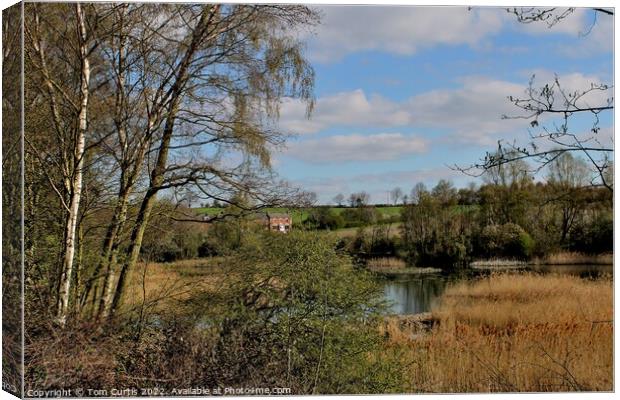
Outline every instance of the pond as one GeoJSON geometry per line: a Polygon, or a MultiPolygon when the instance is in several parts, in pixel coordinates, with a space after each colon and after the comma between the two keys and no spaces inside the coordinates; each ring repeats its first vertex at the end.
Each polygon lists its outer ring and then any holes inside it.
{"type": "MultiPolygon", "coordinates": [[[[492,271],[486,270],[477,270],[469,269],[458,273],[448,274],[435,273],[388,276],[382,277],[385,298],[392,304],[386,313],[403,315],[427,312],[435,305],[447,286],[452,283],[468,279],[474,279],[488,275],[492,271]]],[[[556,273],[576,275],[585,278],[595,278],[603,274],[613,274],[613,265],[544,265],[542,266],[530,266],[518,269],[513,271],[526,271],[542,273],[556,273]]]]}

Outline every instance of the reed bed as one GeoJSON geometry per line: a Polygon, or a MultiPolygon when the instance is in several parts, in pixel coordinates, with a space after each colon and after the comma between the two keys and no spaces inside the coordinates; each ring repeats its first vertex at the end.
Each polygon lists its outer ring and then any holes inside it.
{"type": "Polygon", "coordinates": [[[209,259],[183,260],[172,263],[141,263],[137,265],[131,276],[126,305],[130,307],[142,306],[142,304],[146,304],[153,308],[157,309],[162,307],[167,308],[173,305],[175,301],[186,299],[198,291],[215,290],[219,287],[224,277],[222,264],[223,259],[219,258],[209,259]]]}
{"type": "Polygon", "coordinates": [[[399,326],[388,326],[392,348],[399,348],[402,353],[402,362],[407,364],[411,392],[439,392],[443,393],[488,392],[603,391],[613,391],[613,292],[611,279],[585,280],[572,276],[521,274],[496,274],[476,282],[460,283],[448,288],[433,316],[440,321],[424,336],[399,333],[399,326]]]}
{"type": "Polygon", "coordinates": [[[613,253],[608,253],[591,255],[575,252],[561,252],[559,253],[551,254],[541,259],[534,260],[534,264],[559,265],[568,265],[573,264],[577,265],[581,264],[602,265],[613,264],[613,253]]]}
{"type": "Polygon", "coordinates": [[[389,270],[394,270],[394,269],[398,270],[407,268],[406,262],[401,259],[394,257],[381,257],[377,258],[373,258],[368,261],[368,267],[373,270],[378,270],[378,271],[386,269],[389,270]]]}

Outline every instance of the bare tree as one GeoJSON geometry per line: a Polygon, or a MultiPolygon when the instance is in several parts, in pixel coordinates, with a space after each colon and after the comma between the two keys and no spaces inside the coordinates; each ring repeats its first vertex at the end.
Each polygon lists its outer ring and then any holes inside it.
{"type": "Polygon", "coordinates": [[[553,195],[549,202],[556,204],[559,209],[560,219],[560,243],[565,244],[568,238],[569,233],[573,227],[574,223],[584,211],[584,194],[582,189],[591,183],[591,171],[589,171],[587,163],[582,159],[574,156],[570,153],[564,153],[559,156],[550,164],[547,179],[549,186],[553,191],[553,195]]]}
{"type": "Polygon", "coordinates": [[[401,188],[399,187],[395,187],[397,188],[392,189],[390,193],[391,198],[395,206],[399,201],[402,197],[403,196],[403,192],[401,188]]]}
{"type": "MultiPolygon", "coordinates": [[[[506,187],[516,185],[521,185],[530,181],[530,167],[524,159],[515,159],[513,162],[491,166],[484,171],[483,179],[488,183],[489,183],[506,187]]],[[[496,153],[495,157],[500,157],[496,153]]],[[[509,157],[514,157],[514,155],[509,155],[509,157]]]]}
{"type": "MultiPolygon", "coordinates": [[[[520,145],[516,142],[511,143],[499,142],[497,150],[488,153],[477,163],[465,168],[457,166],[455,168],[470,175],[478,176],[493,168],[527,159],[533,160],[536,165],[532,171],[537,172],[556,160],[561,155],[567,153],[579,153],[585,157],[597,172],[596,180],[591,181],[591,185],[601,185],[613,192],[613,182],[608,179],[609,171],[612,166],[611,158],[613,151],[612,139],[602,132],[600,125],[600,117],[605,113],[612,113],[614,107],[613,86],[602,82],[591,82],[587,88],[568,88],[563,85],[557,75],[553,81],[539,86],[535,85],[535,76],[531,77],[525,96],[508,96],[509,101],[521,112],[517,115],[509,116],[504,115],[503,119],[521,119],[529,121],[529,145],[520,145]],[[573,121],[581,118],[590,120],[590,129],[585,133],[573,121]]],[[[544,22],[551,28],[562,21],[576,9],[566,9],[546,8],[516,8],[507,10],[516,15],[518,20],[523,23],[544,22]]],[[[611,9],[594,8],[595,15],[613,16],[615,12],[611,9]]]]}
{"type": "Polygon", "coordinates": [[[362,191],[360,192],[352,193],[349,197],[349,202],[351,207],[361,207],[369,204],[370,196],[366,191],[362,191]]]}
{"type": "Polygon", "coordinates": [[[343,203],[345,199],[345,196],[341,193],[339,193],[332,199],[338,206],[342,206],[343,203]]]}
{"type": "Polygon", "coordinates": [[[442,178],[432,190],[432,195],[443,205],[451,205],[456,204],[457,198],[457,191],[454,186],[452,182],[442,178]]]}
{"type": "Polygon", "coordinates": [[[318,196],[316,192],[306,192],[306,199],[310,206],[313,206],[317,204],[318,200],[318,196]]]}
{"type": "Polygon", "coordinates": [[[428,194],[428,191],[425,184],[421,182],[418,182],[411,191],[410,195],[411,201],[414,204],[419,204],[422,199],[424,195],[428,194]]]}
{"type": "MultiPolygon", "coordinates": [[[[521,7],[517,8],[508,8],[507,12],[514,14],[519,22],[527,24],[543,22],[550,28],[561,22],[566,18],[575,12],[576,8],[572,7],[568,8],[561,8],[551,7],[547,8],[533,7],[521,7]]],[[[613,16],[614,12],[613,9],[599,8],[592,8],[595,13],[595,19],[598,14],[613,16]]]]}

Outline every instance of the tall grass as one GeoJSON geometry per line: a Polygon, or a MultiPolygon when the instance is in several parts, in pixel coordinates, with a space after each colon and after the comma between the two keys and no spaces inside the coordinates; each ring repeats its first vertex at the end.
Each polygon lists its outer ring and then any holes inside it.
{"type": "Polygon", "coordinates": [[[559,265],[581,264],[602,265],[613,264],[613,254],[609,253],[593,255],[589,255],[576,252],[561,252],[548,255],[541,259],[534,259],[534,264],[559,265]]]}
{"type": "Polygon", "coordinates": [[[197,291],[216,290],[221,284],[223,277],[223,258],[202,259],[177,261],[173,263],[161,263],[147,262],[138,264],[131,277],[128,293],[126,306],[132,308],[146,306],[152,309],[170,308],[176,301],[186,299],[197,291]]]}
{"type": "Polygon", "coordinates": [[[447,289],[439,306],[432,314],[441,322],[425,336],[419,337],[392,332],[392,345],[403,352],[403,361],[410,365],[408,372],[413,392],[442,392],[593,391],[612,391],[613,384],[613,293],[611,280],[607,278],[595,281],[582,280],[572,276],[553,276],[503,274],[494,275],[474,283],[461,283],[447,289]]]}
{"type": "Polygon", "coordinates": [[[385,270],[400,270],[406,268],[407,266],[406,262],[401,259],[394,257],[379,257],[368,260],[368,267],[372,270],[380,271],[385,270]]]}

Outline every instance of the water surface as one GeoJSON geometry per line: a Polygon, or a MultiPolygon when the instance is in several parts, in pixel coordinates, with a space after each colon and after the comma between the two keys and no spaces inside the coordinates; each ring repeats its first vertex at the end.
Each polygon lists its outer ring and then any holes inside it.
{"type": "MultiPolygon", "coordinates": [[[[455,274],[424,274],[400,275],[393,277],[382,277],[385,298],[392,304],[388,309],[387,314],[398,314],[402,315],[413,314],[431,311],[432,307],[436,305],[445,288],[450,284],[469,279],[476,279],[488,275],[491,271],[481,270],[468,270],[455,274]]],[[[545,265],[543,266],[530,266],[516,270],[516,272],[523,271],[535,272],[544,274],[555,273],[575,275],[585,279],[598,277],[603,274],[613,274],[613,265],[545,265]]]]}

